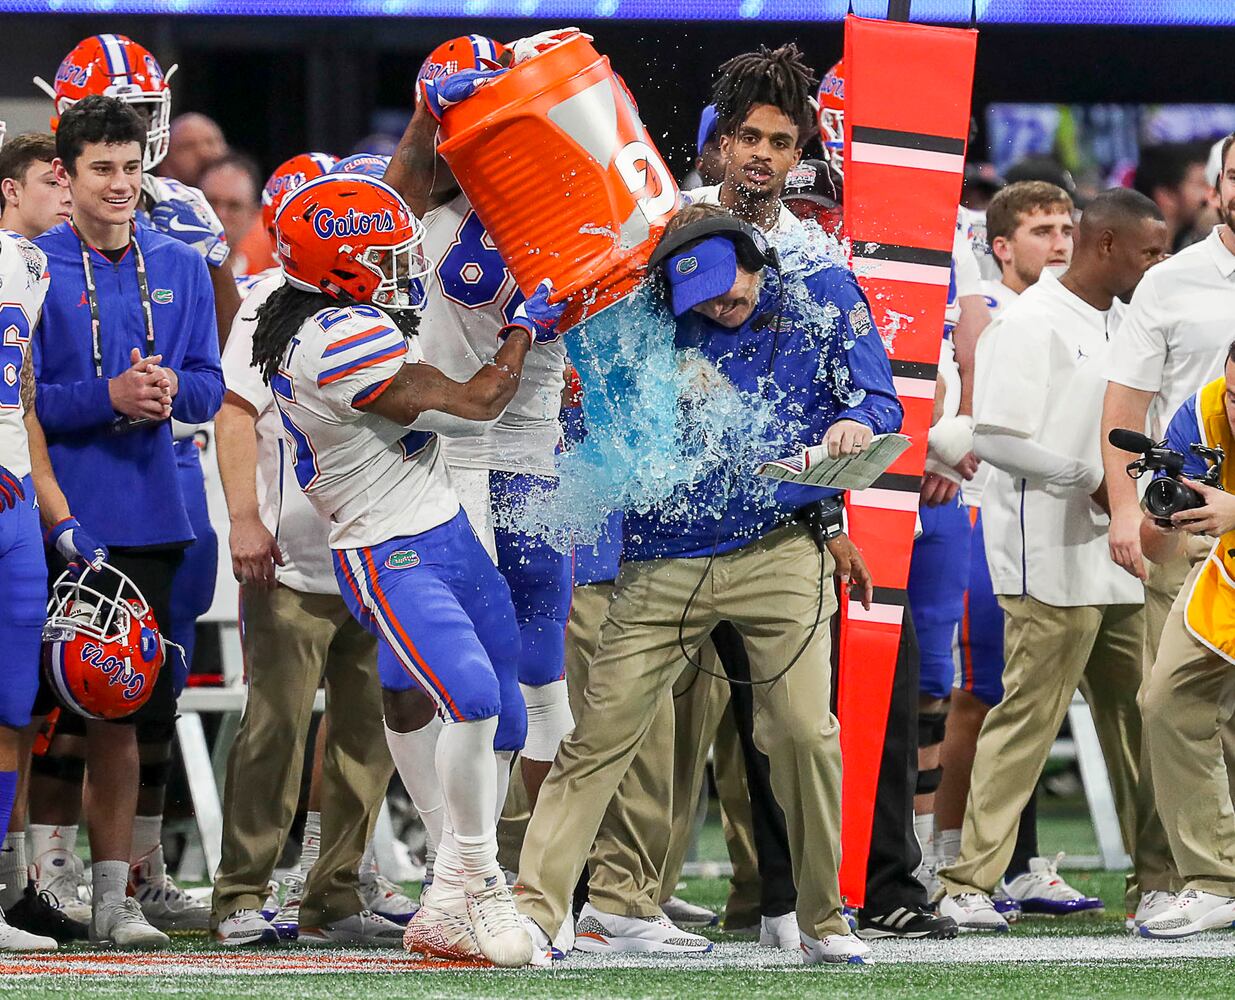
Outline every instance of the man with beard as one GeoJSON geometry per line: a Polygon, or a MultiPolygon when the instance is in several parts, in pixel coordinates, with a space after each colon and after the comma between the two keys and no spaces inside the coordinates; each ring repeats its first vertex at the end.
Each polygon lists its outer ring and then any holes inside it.
{"type": "MultiPolygon", "coordinates": [[[[1220,223],[1203,242],[1192,245],[1149,272],[1131,301],[1123,328],[1121,349],[1108,368],[1101,436],[1111,509],[1110,551],[1116,563],[1145,582],[1146,622],[1143,662],[1147,683],[1166,619],[1192,563],[1205,556],[1205,545],[1190,546],[1147,567],[1142,553],[1141,524],[1143,520],[1136,485],[1122,472],[1130,455],[1108,444],[1107,433],[1113,428],[1147,428],[1155,440],[1164,438],[1169,420],[1189,396],[1223,372],[1235,302],[1235,133],[1224,139],[1218,188],[1220,223]]],[[[1168,893],[1182,884],[1169,852],[1164,851],[1157,857],[1156,878],[1139,886],[1143,894],[1134,919],[1138,926],[1170,902],[1168,893]]]]}

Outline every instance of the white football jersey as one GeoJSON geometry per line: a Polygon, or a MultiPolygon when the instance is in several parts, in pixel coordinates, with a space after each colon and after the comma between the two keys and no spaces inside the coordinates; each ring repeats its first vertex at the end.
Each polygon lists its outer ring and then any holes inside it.
{"type": "Polygon", "coordinates": [[[407,341],[384,311],[367,304],[324,309],[305,321],[285,352],[281,368],[270,384],[281,413],[298,483],[319,513],[331,521],[329,545],[336,549],[373,546],[394,538],[421,533],[452,519],[459,510],[435,433],[413,430],[357,408],[377,397],[404,364],[423,361],[419,345],[407,341]]]}
{"type": "Polygon", "coordinates": [[[997,318],[1004,309],[1018,298],[1018,293],[1000,281],[994,280],[983,280],[982,285],[983,295],[991,314],[992,319],[997,318]]]}
{"type": "MultiPolygon", "coordinates": [[[[456,381],[466,381],[493,359],[500,345],[497,336],[524,298],[465,195],[459,194],[453,200],[426,213],[423,222],[426,232],[423,249],[433,268],[426,280],[426,297],[418,337],[426,360],[456,381]]],[[[526,358],[518,391],[495,425],[482,436],[443,440],[447,461],[454,466],[555,475],[554,457],[562,435],[558,421],[564,383],[565,345],[561,340],[549,345],[535,345],[526,358]]]]}
{"type": "Polygon", "coordinates": [[[28,475],[31,467],[21,394],[21,371],[31,340],[31,335],[39,319],[50,280],[45,254],[29,240],[8,231],[0,231],[0,463],[18,478],[28,475]]]}
{"type": "Polygon", "coordinates": [[[947,302],[945,308],[945,336],[950,336],[960,318],[959,298],[982,294],[980,268],[973,248],[974,234],[972,220],[968,210],[961,206],[957,210],[957,218],[952,255],[952,271],[947,302]]]}

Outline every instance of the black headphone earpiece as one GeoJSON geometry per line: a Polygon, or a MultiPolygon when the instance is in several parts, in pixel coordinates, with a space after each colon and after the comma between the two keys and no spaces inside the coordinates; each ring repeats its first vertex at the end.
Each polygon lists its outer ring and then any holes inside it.
{"type": "Polygon", "coordinates": [[[689,223],[664,235],[648,259],[648,270],[659,268],[671,257],[709,238],[721,236],[733,242],[739,263],[746,271],[755,273],[767,266],[779,271],[780,263],[775,249],[768,242],[763,233],[753,226],[730,215],[716,215],[689,223]]]}

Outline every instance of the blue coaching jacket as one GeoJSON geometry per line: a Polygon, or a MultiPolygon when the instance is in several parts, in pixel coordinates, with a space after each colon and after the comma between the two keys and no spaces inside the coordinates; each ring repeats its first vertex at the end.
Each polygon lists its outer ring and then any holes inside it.
{"type": "MultiPolygon", "coordinates": [[[[678,321],[676,347],[696,349],[744,395],[771,401],[777,418],[758,448],[764,461],[783,457],[803,447],[819,444],[830,425],[843,418],[866,424],[876,434],[897,432],[904,414],[893,385],[890,362],[870,315],[869,306],[851,270],[839,265],[812,261],[809,272],[794,269],[791,258],[784,265],[784,295],[774,272],[766,272],[758,303],[749,320],[737,330],[726,329],[692,311],[678,321]]],[[[646,512],[625,512],[623,557],[627,560],[704,557],[738,549],[788,521],[799,508],[835,491],[783,483],[774,487],[751,468],[722,470],[676,492],[668,501],[646,512]]]]}
{"type": "MultiPolygon", "coordinates": [[[[112,429],[118,415],[111,406],[107,382],[129,368],[132,347],[146,354],[146,333],[134,255],[130,249],[115,265],[95,249],[90,251],[98,298],[103,377],[96,378],[92,349],[91,324],[79,238],[67,222],[61,224],[34,240],[47,256],[51,282],[34,343],[37,414],[46,434],[53,468],[75,515],[93,536],[109,546],[145,546],[187,543],[194,539],[180,488],[170,423],[166,421],[121,434],[112,429]]],[[[153,317],[155,350],[178,377],[178,391],[172,406],[173,417],[187,423],[207,422],[220,407],[224,393],[212,289],[206,264],[196,249],[138,224],[135,237],[144,255],[153,317]]]]}

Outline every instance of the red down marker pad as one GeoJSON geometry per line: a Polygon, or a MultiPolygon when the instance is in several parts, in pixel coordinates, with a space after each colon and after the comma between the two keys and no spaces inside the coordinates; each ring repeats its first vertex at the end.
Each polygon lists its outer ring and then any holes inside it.
{"type": "Polygon", "coordinates": [[[905,409],[904,431],[914,443],[870,489],[849,495],[849,531],[870,565],[877,588],[869,613],[858,602],[842,602],[838,704],[844,760],[841,889],[851,907],[863,905],[873,812],[893,678],[906,603],[905,595],[950,275],[951,253],[968,131],[977,32],[850,17],[846,19],[844,59],[846,74],[845,155],[845,220],[853,251],[853,267],[871,302],[875,322],[888,346],[897,390],[905,409]]]}

